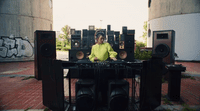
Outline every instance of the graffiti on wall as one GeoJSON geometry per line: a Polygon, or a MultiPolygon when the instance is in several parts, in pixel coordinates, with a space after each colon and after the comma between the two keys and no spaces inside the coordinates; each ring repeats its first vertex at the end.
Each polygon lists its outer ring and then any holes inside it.
{"type": "Polygon", "coordinates": [[[11,34],[10,36],[1,36],[0,39],[0,58],[14,58],[19,57],[17,58],[24,57],[29,57],[33,56],[33,47],[29,41],[27,35],[24,40],[22,37],[15,37],[11,34]]]}

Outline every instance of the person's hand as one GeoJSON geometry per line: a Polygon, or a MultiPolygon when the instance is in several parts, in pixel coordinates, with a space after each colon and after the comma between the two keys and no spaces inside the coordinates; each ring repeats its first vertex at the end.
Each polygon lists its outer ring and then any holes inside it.
{"type": "Polygon", "coordinates": [[[114,57],[110,58],[115,61],[116,61],[118,60],[114,57]]]}
{"type": "Polygon", "coordinates": [[[96,57],[95,56],[94,61],[98,61],[98,58],[96,57]]]}

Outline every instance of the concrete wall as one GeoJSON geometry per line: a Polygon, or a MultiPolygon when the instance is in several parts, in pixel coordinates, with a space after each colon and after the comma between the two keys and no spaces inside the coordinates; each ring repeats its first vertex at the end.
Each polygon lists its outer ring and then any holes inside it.
{"type": "Polygon", "coordinates": [[[195,13],[199,13],[200,11],[200,0],[148,0],[151,1],[149,5],[150,7],[148,9],[149,13],[148,20],[151,20],[157,18],[168,16],[177,15],[186,14],[195,13]]]}
{"type": "Polygon", "coordinates": [[[175,58],[175,60],[188,61],[200,61],[200,48],[199,50],[200,44],[200,36],[199,38],[200,32],[200,0],[151,0],[151,5],[149,9],[149,18],[147,28],[148,28],[147,47],[152,47],[152,43],[153,31],[166,30],[174,30],[175,32],[175,51],[178,55],[179,58],[175,58]]]}
{"type": "Polygon", "coordinates": [[[52,5],[53,1],[51,0],[0,0],[0,62],[9,61],[20,61],[33,60],[34,58],[33,54],[34,54],[33,49],[28,49],[31,47],[34,47],[34,31],[37,30],[51,30],[53,29],[52,24],[53,26],[53,9],[52,5]],[[20,43],[22,47],[26,46],[29,47],[29,48],[19,49],[19,44],[17,45],[16,46],[17,42],[10,42],[10,41],[18,39],[18,37],[22,37],[20,43]],[[12,57],[5,56],[5,53],[7,53],[8,55],[9,50],[13,50],[17,49],[17,52],[13,51],[12,57]],[[9,45],[13,44],[11,45],[15,44],[14,47],[10,48],[9,45]],[[28,54],[29,56],[23,52],[33,53],[31,54],[28,54]],[[20,54],[18,53],[22,53],[21,56],[16,56],[20,54]],[[5,38],[7,38],[7,42],[5,42],[5,38]],[[5,52],[6,49],[7,47],[7,52],[5,52]],[[31,45],[26,45],[29,43],[31,45]],[[2,37],[5,36],[7,37],[2,37]],[[19,54],[14,54],[17,53],[19,54]]]}

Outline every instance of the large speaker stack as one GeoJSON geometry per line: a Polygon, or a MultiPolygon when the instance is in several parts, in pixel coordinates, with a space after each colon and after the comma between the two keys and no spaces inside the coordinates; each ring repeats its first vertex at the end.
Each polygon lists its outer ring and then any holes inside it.
{"type": "Polygon", "coordinates": [[[118,52],[118,56],[117,59],[120,59],[126,61],[133,62],[134,60],[134,43],[135,39],[134,41],[135,30],[127,30],[127,27],[122,27],[122,34],[119,36],[121,36],[121,40],[119,42],[119,50],[116,52],[118,52]]]}
{"type": "Polygon", "coordinates": [[[165,62],[167,64],[174,64],[175,58],[174,58],[175,42],[175,31],[173,30],[163,30],[161,31],[153,31],[153,54],[159,55],[159,56],[163,58],[163,62],[165,62]]]}
{"type": "Polygon", "coordinates": [[[93,26],[89,26],[88,35],[87,33],[88,37],[88,40],[89,48],[93,48],[92,47],[95,43],[95,37],[94,39],[95,31],[95,27],[93,26]]]}
{"type": "Polygon", "coordinates": [[[35,65],[35,78],[39,80],[42,80],[42,76],[41,65],[43,63],[41,63],[43,59],[47,58],[56,59],[56,44],[55,33],[54,31],[50,31],[36,30],[34,33],[34,39],[35,53],[34,57],[35,63],[34,61],[35,65]]]}

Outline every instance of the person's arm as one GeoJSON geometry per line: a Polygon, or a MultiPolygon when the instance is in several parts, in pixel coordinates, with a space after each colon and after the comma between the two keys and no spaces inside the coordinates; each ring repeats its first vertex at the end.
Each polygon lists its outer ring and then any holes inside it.
{"type": "Polygon", "coordinates": [[[118,59],[116,59],[117,53],[117,51],[116,53],[108,42],[108,52],[111,59],[115,61],[118,59]]]}
{"type": "Polygon", "coordinates": [[[94,48],[92,46],[91,53],[89,56],[90,61],[94,62],[94,59],[96,59],[96,56],[94,54],[94,48]]]}

